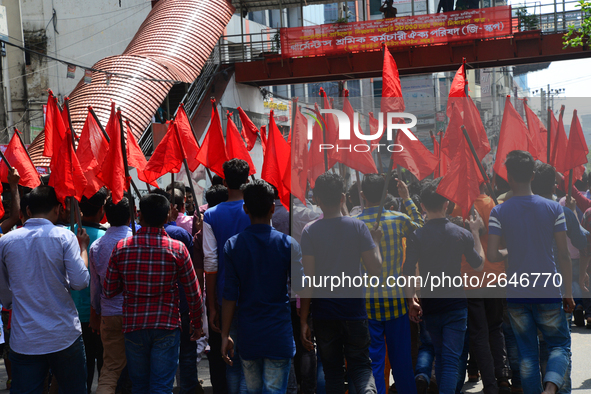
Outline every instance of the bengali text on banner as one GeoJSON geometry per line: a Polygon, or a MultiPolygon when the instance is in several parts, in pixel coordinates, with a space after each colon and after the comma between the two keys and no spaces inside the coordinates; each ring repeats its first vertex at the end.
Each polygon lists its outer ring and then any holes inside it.
{"type": "Polygon", "coordinates": [[[374,50],[379,49],[382,43],[392,47],[397,47],[445,43],[473,39],[493,38],[512,34],[511,25],[511,6],[505,6],[460,11],[359,22],[339,23],[290,28],[284,28],[280,29],[282,57],[289,57],[340,54],[350,52],[374,50]]]}

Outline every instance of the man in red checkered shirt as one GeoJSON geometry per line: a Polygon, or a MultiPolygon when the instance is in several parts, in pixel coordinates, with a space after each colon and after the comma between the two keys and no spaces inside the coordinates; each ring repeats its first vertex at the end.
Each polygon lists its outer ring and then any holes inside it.
{"type": "Polygon", "coordinates": [[[171,393],[179,359],[180,327],[179,301],[177,287],[177,279],[183,285],[189,305],[192,334],[191,341],[201,338],[203,306],[202,296],[189,253],[184,244],[169,237],[163,227],[168,219],[170,204],[166,198],[157,194],[149,194],[140,199],[140,223],[142,227],[136,235],[119,241],[111,256],[103,288],[106,297],[110,298],[122,292],[124,296],[123,309],[123,328],[128,368],[134,393],[171,393]]]}

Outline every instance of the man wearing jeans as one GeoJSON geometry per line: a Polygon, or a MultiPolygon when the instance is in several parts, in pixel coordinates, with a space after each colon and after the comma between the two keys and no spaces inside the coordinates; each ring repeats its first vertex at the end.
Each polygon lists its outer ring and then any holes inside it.
{"type": "Polygon", "coordinates": [[[419,323],[423,316],[435,350],[437,383],[441,394],[454,394],[458,383],[461,358],[467,326],[467,304],[463,286],[455,286],[450,282],[444,283],[444,277],[454,278],[461,277],[461,259],[464,255],[468,264],[477,270],[482,270],[484,255],[479,237],[479,231],[483,224],[480,218],[469,221],[471,232],[450,222],[446,217],[447,208],[449,203],[446,198],[437,193],[438,181],[431,181],[425,185],[421,195],[422,207],[427,214],[428,220],[423,227],[416,230],[407,240],[407,254],[403,272],[407,279],[406,296],[409,301],[409,320],[419,323]],[[420,306],[416,299],[415,290],[416,283],[411,277],[415,277],[417,262],[423,282],[421,293],[422,300],[420,306]],[[431,287],[431,283],[435,283],[436,278],[441,280],[439,287],[431,287]]]}
{"type": "Polygon", "coordinates": [[[570,334],[564,311],[572,312],[574,305],[571,286],[572,270],[567,244],[565,215],[562,208],[558,203],[533,194],[531,188],[531,182],[534,177],[534,160],[527,151],[511,151],[505,162],[509,184],[514,196],[492,210],[489,221],[488,259],[492,262],[501,261],[508,257],[507,277],[511,278],[514,274],[518,280],[513,283],[509,280],[507,288],[508,311],[520,354],[520,373],[524,394],[535,393],[554,394],[563,386],[570,362],[570,334]],[[540,368],[538,342],[538,330],[542,334],[547,344],[549,355],[543,383],[540,379],[540,368]],[[564,295],[556,284],[557,269],[552,248],[554,239],[556,243],[557,254],[564,291],[564,295]],[[502,237],[506,241],[507,250],[499,251],[502,237]],[[534,284],[536,275],[542,276],[534,284]]]}
{"type": "Polygon", "coordinates": [[[73,289],[80,290],[88,286],[90,277],[87,268],[87,249],[89,238],[84,229],[79,229],[76,237],[71,231],[55,226],[59,215],[60,204],[52,187],[41,185],[29,193],[28,219],[23,227],[4,235],[0,240],[0,298],[2,305],[13,310],[10,342],[13,384],[10,392],[19,393],[41,393],[47,373],[50,367],[63,393],[86,394],[86,367],[81,325],[75,305],[69,291],[73,289]]]}
{"type": "Polygon", "coordinates": [[[248,394],[268,393],[284,394],[287,389],[291,360],[296,352],[291,321],[291,312],[287,285],[292,261],[299,264],[301,257],[299,245],[289,236],[281,233],[270,226],[272,216],[274,212],[274,191],[271,185],[262,180],[257,180],[243,187],[244,209],[250,218],[252,224],[241,233],[230,238],[226,243],[224,249],[226,266],[224,292],[222,311],[222,346],[221,353],[228,364],[233,363],[227,353],[233,353],[233,341],[230,335],[230,329],[237,302],[239,306],[236,315],[238,336],[243,339],[240,343],[240,357],[248,394]]]}
{"type": "Polygon", "coordinates": [[[103,293],[103,285],[112,251],[120,240],[132,236],[132,232],[129,227],[130,219],[130,207],[128,197],[124,197],[118,204],[114,204],[111,198],[106,201],[105,208],[107,219],[110,225],[105,234],[91,245],[89,252],[89,268],[91,275],[91,305],[101,317],[100,332],[103,348],[103,364],[98,381],[97,394],[107,394],[115,392],[120,375],[126,364],[124,335],[122,329],[123,319],[122,312],[124,295],[120,294],[110,299],[106,298],[103,293]]]}
{"type": "MultiPolygon", "coordinates": [[[[303,283],[304,291],[310,292],[314,288],[312,309],[313,323],[318,348],[326,379],[326,394],[345,393],[345,360],[348,380],[353,385],[357,394],[377,393],[369,352],[370,340],[363,288],[349,286],[345,283],[341,286],[331,287],[331,282],[322,287],[313,287],[311,280],[315,281],[327,277],[338,278],[347,277],[356,282],[362,277],[361,260],[370,276],[380,276],[382,272],[379,245],[382,235],[381,227],[372,231],[360,220],[342,216],[341,207],[345,204],[344,181],[339,175],[327,172],[318,177],[315,184],[314,197],[323,212],[324,217],[303,230],[302,238],[302,259],[305,276],[311,279],[303,283]]],[[[313,348],[308,320],[310,308],[309,293],[302,299],[300,317],[302,342],[308,350],[313,348]]]]}
{"type": "Polygon", "coordinates": [[[149,194],[142,197],[140,201],[140,223],[142,227],[135,236],[124,239],[118,242],[111,256],[104,284],[104,293],[108,299],[122,292],[124,297],[123,308],[123,328],[128,369],[134,392],[164,393],[168,394],[172,391],[173,383],[179,360],[180,328],[179,300],[177,281],[183,286],[189,305],[192,335],[192,341],[201,338],[203,305],[201,292],[188,251],[183,243],[169,237],[163,227],[167,221],[170,213],[170,203],[163,195],[149,194]]]}

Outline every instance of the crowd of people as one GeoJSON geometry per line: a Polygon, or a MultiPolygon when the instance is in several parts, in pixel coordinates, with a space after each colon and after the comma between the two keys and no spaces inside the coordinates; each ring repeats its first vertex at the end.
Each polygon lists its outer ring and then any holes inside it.
{"type": "Polygon", "coordinates": [[[234,158],[223,165],[224,178],[214,176],[203,206],[186,205],[188,190],[178,181],[140,197],[138,209],[128,197],[115,202],[106,188],[80,201],[81,221],[73,226],[69,217],[76,204],[58,200],[54,189],[44,184],[32,190],[19,189],[17,171],[9,172],[11,197],[0,229],[0,297],[5,334],[4,355],[11,393],[91,393],[95,371],[99,372],[97,393],[171,393],[176,378],[180,393],[203,393],[196,366],[207,355],[213,394],[264,393],[352,393],[459,394],[466,380],[482,380],[484,393],[571,393],[571,323],[591,328],[591,306],[587,270],[591,252],[587,241],[591,227],[591,200],[584,178],[569,190],[552,166],[535,161],[528,152],[512,151],[506,158],[507,180],[494,177],[500,205],[482,190],[467,219],[462,218],[461,209],[437,193],[438,179],[406,184],[402,179],[369,173],[348,188],[341,176],[330,170],[316,178],[311,201],[294,201],[290,212],[282,205],[273,186],[262,180],[250,180],[248,163],[234,158]],[[317,286],[312,278],[365,277],[376,279],[376,286],[317,286]],[[428,279],[464,277],[461,285],[428,286],[428,279]],[[533,282],[533,275],[560,276],[560,282],[549,286],[533,282]],[[409,279],[422,278],[423,287],[409,279]]]}

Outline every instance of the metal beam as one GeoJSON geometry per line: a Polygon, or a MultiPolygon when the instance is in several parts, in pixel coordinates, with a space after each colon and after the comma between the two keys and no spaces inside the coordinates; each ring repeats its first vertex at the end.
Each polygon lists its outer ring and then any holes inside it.
{"type": "MultiPolygon", "coordinates": [[[[563,33],[543,34],[539,31],[517,32],[512,37],[484,40],[476,40],[439,45],[402,48],[392,53],[401,75],[410,75],[449,71],[456,71],[463,58],[475,68],[485,68],[583,58],[591,57],[591,52],[580,47],[563,49],[563,33]]],[[[380,77],[382,70],[381,50],[346,54],[338,56],[324,56],[284,59],[278,56],[268,57],[263,60],[235,64],[236,82],[263,86],[380,77]]]]}

